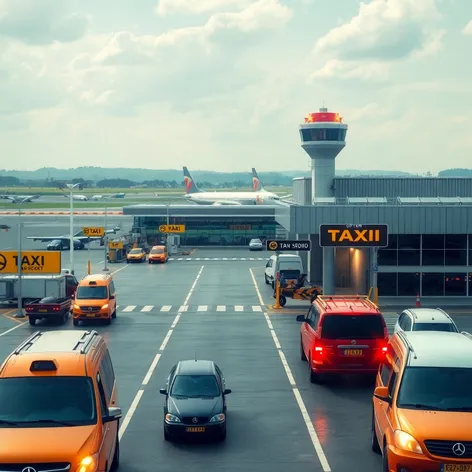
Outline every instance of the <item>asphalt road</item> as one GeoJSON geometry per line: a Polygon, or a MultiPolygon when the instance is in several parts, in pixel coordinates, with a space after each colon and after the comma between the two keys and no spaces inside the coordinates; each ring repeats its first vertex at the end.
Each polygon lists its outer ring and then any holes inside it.
{"type": "MultiPolygon", "coordinates": [[[[314,385],[309,382],[306,362],[299,360],[299,324],[295,320],[296,314],[306,312],[307,305],[292,305],[282,310],[272,310],[272,291],[263,278],[266,253],[250,253],[245,250],[224,250],[196,249],[190,257],[176,258],[163,265],[135,264],[110,264],[117,289],[118,314],[111,326],[92,326],[104,335],[109,345],[118,383],[119,406],[123,408],[125,419],[121,424],[121,471],[158,470],[162,472],[216,470],[223,471],[317,472],[357,470],[364,472],[380,472],[381,458],[370,451],[370,434],[372,381],[348,378],[325,385],[314,385]],[[159,393],[172,366],[181,359],[213,359],[222,369],[232,393],[228,398],[228,435],[224,444],[200,443],[168,443],[163,438],[163,398],[159,393]]],[[[70,319],[64,328],[45,325],[35,327],[4,314],[0,318],[0,362],[34,330],[82,329],[73,327],[70,319]]],[[[86,271],[87,251],[79,251],[74,253],[76,274],[80,278],[86,271]]],[[[460,328],[472,331],[472,315],[453,315],[460,328]]],[[[101,271],[104,265],[101,251],[91,251],[94,272],[101,271]]],[[[384,313],[391,330],[396,318],[394,313],[384,313]]]]}

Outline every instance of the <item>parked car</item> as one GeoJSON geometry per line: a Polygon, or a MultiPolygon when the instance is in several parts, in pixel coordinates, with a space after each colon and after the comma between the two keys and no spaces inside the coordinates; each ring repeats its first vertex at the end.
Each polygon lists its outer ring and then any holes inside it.
{"type": "Polygon", "coordinates": [[[434,309],[430,308],[413,308],[404,310],[400,315],[395,326],[394,332],[404,331],[402,332],[419,331],[436,331],[459,332],[459,330],[452,318],[443,310],[439,308],[434,309]]]}
{"type": "Polygon", "coordinates": [[[249,243],[249,251],[254,251],[252,250],[261,251],[263,250],[263,245],[261,240],[259,239],[251,239],[249,243]]]}

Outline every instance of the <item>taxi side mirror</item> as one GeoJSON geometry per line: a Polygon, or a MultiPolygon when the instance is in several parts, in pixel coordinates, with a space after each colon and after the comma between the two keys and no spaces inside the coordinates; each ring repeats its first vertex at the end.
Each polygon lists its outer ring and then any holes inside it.
{"type": "Polygon", "coordinates": [[[116,299],[115,298],[115,296],[114,295],[110,295],[109,299],[112,300],[116,299]]]}
{"type": "Polygon", "coordinates": [[[108,414],[103,417],[102,420],[103,424],[108,423],[115,421],[117,421],[122,418],[122,412],[121,408],[115,407],[110,407],[108,411],[108,414]]]}
{"type": "Polygon", "coordinates": [[[374,391],[374,397],[378,398],[378,399],[386,402],[390,402],[390,399],[388,391],[388,387],[382,386],[378,386],[380,387],[376,387],[374,391]]]}
{"type": "Polygon", "coordinates": [[[159,392],[160,394],[167,395],[167,390],[165,389],[160,389],[159,392]]]}
{"type": "Polygon", "coordinates": [[[306,320],[305,315],[299,315],[296,317],[296,321],[299,322],[305,322],[306,320]]]}
{"type": "Polygon", "coordinates": [[[225,389],[224,391],[224,395],[227,395],[231,393],[233,391],[230,389],[225,389]]]}

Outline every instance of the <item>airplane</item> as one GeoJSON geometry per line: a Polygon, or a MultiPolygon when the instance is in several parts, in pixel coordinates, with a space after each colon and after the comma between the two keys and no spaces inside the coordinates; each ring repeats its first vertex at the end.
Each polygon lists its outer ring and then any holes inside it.
{"type": "MultiPolygon", "coordinates": [[[[81,230],[73,235],[73,239],[80,242],[84,244],[95,241],[100,241],[100,246],[104,246],[104,237],[98,236],[93,236],[89,237],[84,235],[83,230],[81,230]]],[[[29,236],[26,238],[35,241],[46,242],[57,241],[57,240],[69,242],[71,237],[67,235],[63,235],[61,236],[54,236],[50,237],[40,236],[29,236]]],[[[116,226],[115,228],[106,230],[104,234],[116,234],[116,232],[121,230],[121,226],[116,226]]]]}
{"type": "MultiPolygon", "coordinates": [[[[72,195],[72,199],[74,200],[87,201],[88,199],[85,195],[73,194],[72,195]]],[[[64,197],[69,199],[70,197],[70,195],[64,194],[63,195],[64,197]]]]}
{"type": "Polygon", "coordinates": [[[260,192],[270,196],[277,197],[276,199],[283,201],[294,196],[291,194],[285,195],[280,197],[274,193],[270,192],[267,192],[263,187],[263,185],[259,177],[255,168],[252,168],[252,172],[253,188],[254,192],[260,192]]]}
{"type": "Polygon", "coordinates": [[[115,198],[115,199],[119,198],[123,198],[125,197],[125,193],[113,193],[115,194],[105,195],[94,195],[89,199],[92,200],[98,200],[115,198]]]}
{"type": "Polygon", "coordinates": [[[26,203],[26,202],[30,203],[34,200],[40,198],[40,195],[0,195],[0,199],[4,199],[11,200],[13,204],[14,203],[26,203]]]}
{"type": "Polygon", "coordinates": [[[203,205],[274,205],[281,199],[277,195],[267,191],[261,192],[206,192],[201,190],[196,184],[186,166],[183,167],[184,175],[185,192],[186,192],[185,198],[195,203],[203,205]]]}

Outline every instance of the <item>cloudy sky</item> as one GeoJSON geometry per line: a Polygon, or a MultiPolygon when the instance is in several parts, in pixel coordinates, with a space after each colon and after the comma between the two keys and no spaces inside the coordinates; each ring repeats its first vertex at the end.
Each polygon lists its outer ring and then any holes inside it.
{"type": "Polygon", "coordinates": [[[306,115],[324,105],[342,115],[349,128],[346,147],[338,157],[337,168],[384,169],[424,172],[453,167],[472,167],[472,20],[472,0],[463,0],[271,0],[0,0],[0,168],[33,169],[45,166],[67,168],[88,165],[111,167],[179,168],[246,171],[255,166],[260,170],[307,169],[310,161],[300,147],[298,126],[306,115]]]}

